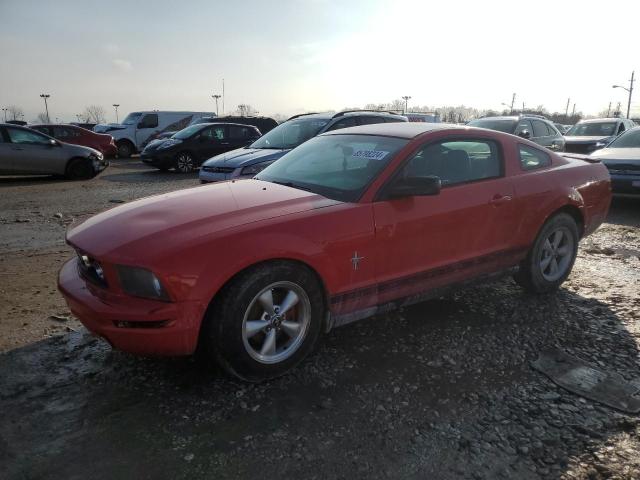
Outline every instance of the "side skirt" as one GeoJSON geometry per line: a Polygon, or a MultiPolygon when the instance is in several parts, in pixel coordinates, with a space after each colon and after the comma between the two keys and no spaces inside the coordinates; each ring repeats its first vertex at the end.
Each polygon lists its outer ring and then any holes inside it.
{"type": "Polygon", "coordinates": [[[503,278],[514,274],[518,271],[518,267],[516,266],[498,272],[482,275],[471,279],[422,292],[418,294],[405,297],[383,304],[339,315],[329,315],[327,332],[333,328],[343,326],[375,315],[384,313],[428,300],[440,297],[451,292],[489,282],[493,282],[503,278]]]}

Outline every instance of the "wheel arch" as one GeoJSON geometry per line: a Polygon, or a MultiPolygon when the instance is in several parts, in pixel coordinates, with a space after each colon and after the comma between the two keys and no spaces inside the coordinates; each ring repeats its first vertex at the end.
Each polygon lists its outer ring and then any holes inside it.
{"type": "Polygon", "coordinates": [[[579,237],[581,238],[584,236],[585,226],[585,219],[582,210],[577,206],[573,204],[566,204],[553,211],[544,219],[543,226],[550,219],[559,214],[563,213],[567,214],[572,217],[575,221],[578,228],[579,237]]]}
{"type": "Polygon", "coordinates": [[[89,162],[91,161],[89,158],[80,156],[74,156],[72,157],[71,157],[66,161],[63,174],[67,176],[69,172],[69,168],[72,163],[79,160],[80,161],[85,161],[89,162]]]}
{"type": "Polygon", "coordinates": [[[116,140],[115,141],[117,147],[120,143],[124,143],[128,144],[131,148],[131,154],[139,152],[134,142],[128,138],[125,138],[127,137],[116,140]]]}

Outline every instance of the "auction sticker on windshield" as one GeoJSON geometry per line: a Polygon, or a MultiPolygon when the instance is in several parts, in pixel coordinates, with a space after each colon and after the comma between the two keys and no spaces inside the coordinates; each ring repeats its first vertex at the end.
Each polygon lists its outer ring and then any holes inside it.
{"type": "Polygon", "coordinates": [[[354,152],[352,156],[356,158],[363,158],[367,159],[380,160],[384,159],[389,152],[388,151],[366,150],[359,150],[354,152]]]}

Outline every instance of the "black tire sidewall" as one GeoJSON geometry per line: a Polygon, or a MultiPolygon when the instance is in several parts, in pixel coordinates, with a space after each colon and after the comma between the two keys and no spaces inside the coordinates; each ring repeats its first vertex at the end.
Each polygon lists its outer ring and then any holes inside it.
{"type": "Polygon", "coordinates": [[[133,150],[130,144],[126,141],[121,141],[117,143],[118,155],[119,158],[130,158],[133,153],[133,150]],[[122,153],[121,150],[125,150],[122,153]]]}
{"type": "Polygon", "coordinates": [[[550,292],[558,289],[571,273],[577,254],[579,238],[578,228],[574,219],[568,214],[560,213],[548,220],[540,231],[530,252],[527,258],[525,267],[521,273],[524,277],[523,279],[528,289],[540,293],[550,292]],[[538,260],[545,241],[551,233],[561,227],[565,227],[571,234],[574,247],[571,260],[565,272],[561,277],[554,281],[550,281],[545,279],[540,268],[538,260]]]}
{"type": "Polygon", "coordinates": [[[80,159],[75,159],[70,161],[67,170],[67,177],[74,180],[84,180],[93,178],[96,174],[95,170],[94,170],[92,165],[90,164],[90,160],[80,159]]]}
{"type": "Polygon", "coordinates": [[[260,266],[237,276],[221,293],[221,297],[205,320],[207,324],[205,330],[207,347],[222,367],[229,373],[247,381],[259,382],[280,376],[292,369],[313,351],[324,328],[325,305],[321,287],[312,272],[303,266],[285,262],[275,262],[260,266]],[[308,296],[311,307],[311,315],[310,324],[303,342],[290,357],[276,364],[263,364],[252,358],[246,350],[242,336],[242,324],[245,312],[253,298],[266,286],[279,281],[288,281],[299,285],[308,296]]]}

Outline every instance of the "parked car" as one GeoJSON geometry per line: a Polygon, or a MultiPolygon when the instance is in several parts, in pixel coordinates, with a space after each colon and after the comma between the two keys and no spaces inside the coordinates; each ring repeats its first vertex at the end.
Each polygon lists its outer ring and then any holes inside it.
{"type": "Polygon", "coordinates": [[[192,172],[201,165],[203,161],[214,156],[252,143],[260,137],[260,131],[255,127],[239,124],[207,123],[189,126],[175,134],[170,139],[157,140],[149,143],[141,153],[141,160],[161,170],[167,170],[174,168],[178,171],[184,173],[192,172]]]}
{"type": "Polygon", "coordinates": [[[441,122],[440,116],[436,113],[421,113],[409,112],[404,114],[407,118],[409,122],[420,122],[437,123],[441,122]]]}
{"type": "Polygon", "coordinates": [[[202,166],[199,176],[201,182],[205,183],[244,177],[252,177],[291,150],[309,139],[324,132],[360,125],[390,122],[407,122],[407,117],[398,114],[387,112],[355,111],[345,111],[337,113],[316,113],[297,115],[289,119],[247,147],[235,150],[209,159],[202,166]]]}
{"type": "Polygon", "coordinates": [[[565,125],[555,122],[553,124],[560,133],[564,135],[571,127],[570,125],[565,125]]]}
{"type": "Polygon", "coordinates": [[[31,128],[63,142],[78,145],[86,146],[100,151],[106,158],[115,157],[118,150],[112,135],[97,133],[74,125],[58,124],[42,124],[40,125],[30,125],[31,128]]]}
{"type": "Polygon", "coordinates": [[[89,130],[93,131],[94,127],[98,124],[94,123],[74,122],[70,122],[71,125],[73,125],[89,130]]]}
{"type": "Polygon", "coordinates": [[[588,154],[607,145],[617,136],[629,129],[634,127],[635,123],[629,119],[615,118],[601,119],[595,119],[583,120],[575,124],[570,130],[565,133],[566,144],[564,151],[583,154],[588,154]]]}
{"type": "Polygon", "coordinates": [[[63,175],[71,179],[85,179],[92,178],[109,165],[104,158],[102,153],[94,149],[62,142],[31,129],[25,127],[9,124],[0,124],[0,175],[63,175]]]}
{"type": "Polygon", "coordinates": [[[73,314],[91,330],[119,349],[140,354],[189,355],[198,348],[217,360],[228,372],[246,380],[259,381],[286,373],[312,351],[320,336],[331,328],[442,294],[447,289],[510,272],[528,292],[550,292],[559,288],[571,271],[580,239],[594,231],[607,216],[611,196],[608,172],[602,163],[565,158],[525,139],[489,130],[430,123],[386,123],[331,131],[307,141],[251,179],[213,184],[139,200],[103,212],[69,230],[66,241],[79,253],[61,268],[58,285],[73,314]]]}
{"type": "Polygon", "coordinates": [[[607,146],[592,153],[590,157],[600,161],[608,168],[611,178],[613,194],[640,195],[640,127],[635,126],[626,131],[616,138],[607,146]]]}
{"type": "MultiPolygon", "coordinates": [[[[195,118],[190,125],[205,123],[233,123],[245,125],[250,125],[258,128],[261,134],[265,134],[274,128],[278,126],[277,121],[269,117],[243,116],[226,116],[222,117],[207,117],[195,118]]],[[[164,132],[157,136],[156,139],[170,138],[175,132],[164,132]]]]}
{"type": "Polygon", "coordinates": [[[94,127],[94,131],[98,133],[108,133],[113,136],[118,148],[118,157],[127,158],[136,153],[141,152],[148,143],[153,140],[164,131],[180,131],[191,123],[194,119],[206,116],[211,117],[216,115],[210,112],[188,112],[158,111],[150,111],[132,112],[119,124],[99,124],[94,127]]]}
{"type": "Polygon", "coordinates": [[[554,124],[542,116],[536,115],[520,115],[513,116],[486,117],[470,121],[467,125],[482,128],[486,128],[516,135],[534,142],[555,151],[564,151],[565,147],[565,140],[562,133],[556,128],[554,124]]]}

